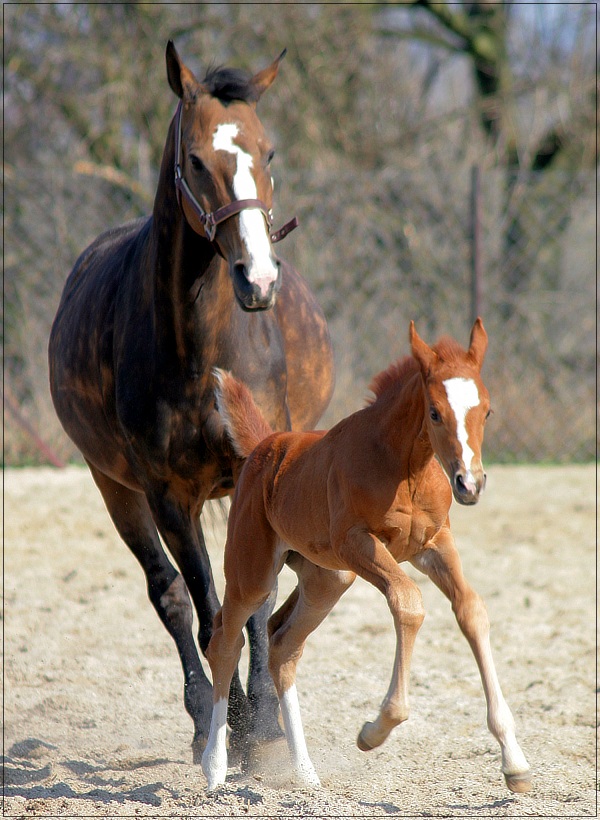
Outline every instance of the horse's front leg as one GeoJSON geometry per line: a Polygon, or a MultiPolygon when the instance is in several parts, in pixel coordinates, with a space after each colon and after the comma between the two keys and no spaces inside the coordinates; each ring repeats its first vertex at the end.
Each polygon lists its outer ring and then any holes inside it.
{"type": "Polygon", "coordinates": [[[416,636],[425,616],[420,590],[399,566],[384,545],[374,536],[364,530],[354,529],[348,533],[343,543],[337,550],[349,568],[372,584],[384,594],[393,618],[396,635],[396,650],[392,676],[388,691],[381,705],[378,717],[372,722],[366,722],[359,733],[357,744],[362,751],[368,751],[382,744],[395,726],[406,720],[409,714],[408,689],[410,665],[416,636]]]}
{"type": "MultiPolygon", "coordinates": [[[[251,711],[251,726],[248,740],[252,746],[284,737],[279,724],[279,703],[273,681],[269,671],[268,654],[268,639],[267,626],[269,618],[272,614],[277,596],[277,581],[266,602],[249,619],[246,625],[249,641],[249,663],[247,693],[251,711]]],[[[236,742],[236,733],[232,733],[229,744],[234,746],[236,742]]]]}
{"type": "Polygon", "coordinates": [[[448,528],[444,528],[437,536],[435,547],[420,554],[413,562],[417,568],[427,574],[449,599],[457,621],[472,650],[480,672],[487,705],[487,726],[500,745],[502,757],[502,769],[508,788],[514,792],[527,792],[531,787],[530,767],[516,739],[514,719],[502,693],[495,667],[489,637],[490,625],[484,602],[466,581],[453,537],[448,528]]]}
{"type": "MultiPolygon", "coordinates": [[[[198,516],[193,513],[190,506],[174,498],[168,492],[155,496],[148,494],[149,501],[155,521],[161,535],[178,565],[195,607],[199,622],[198,638],[201,650],[204,655],[212,634],[213,620],[220,606],[216,592],[210,562],[198,516]]],[[[212,707],[211,690],[206,687],[200,688],[187,684],[185,692],[185,705],[194,722],[195,731],[192,745],[195,764],[199,763],[209,735],[212,707]]],[[[249,705],[236,669],[233,675],[231,696],[233,720],[237,720],[246,728],[250,723],[249,705]]]]}

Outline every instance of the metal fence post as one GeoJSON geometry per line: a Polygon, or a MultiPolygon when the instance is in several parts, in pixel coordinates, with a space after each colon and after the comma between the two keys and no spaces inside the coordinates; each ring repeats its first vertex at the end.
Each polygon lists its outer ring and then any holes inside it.
{"type": "Polygon", "coordinates": [[[480,209],[481,205],[480,186],[480,171],[479,166],[473,165],[471,171],[470,219],[471,275],[471,326],[477,317],[482,315],[482,287],[483,289],[481,262],[481,228],[480,209]]]}

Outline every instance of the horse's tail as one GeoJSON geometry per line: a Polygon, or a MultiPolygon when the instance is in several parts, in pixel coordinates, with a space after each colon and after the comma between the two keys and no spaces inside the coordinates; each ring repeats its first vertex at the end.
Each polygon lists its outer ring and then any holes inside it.
{"type": "Polygon", "coordinates": [[[255,402],[251,392],[246,385],[239,381],[229,372],[215,367],[212,371],[217,383],[215,393],[217,409],[237,455],[245,459],[263,439],[272,434],[273,431],[255,402]]]}

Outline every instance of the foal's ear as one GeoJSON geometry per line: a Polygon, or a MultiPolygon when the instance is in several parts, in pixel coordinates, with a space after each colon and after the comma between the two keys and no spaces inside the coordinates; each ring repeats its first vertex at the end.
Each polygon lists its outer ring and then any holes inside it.
{"type": "Polygon", "coordinates": [[[185,97],[190,98],[194,96],[198,88],[199,84],[191,70],[187,68],[180,58],[172,40],[168,40],[166,51],[166,59],[167,73],[169,84],[174,93],[181,99],[185,97]]]}
{"type": "Polygon", "coordinates": [[[472,329],[470,339],[470,345],[468,353],[470,358],[479,370],[481,370],[488,343],[488,337],[480,317],[478,317],[475,322],[472,329]]]}
{"type": "Polygon", "coordinates": [[[424,377],[429,373],[437,359],[437,355],[419,336],[416,331],[414,321],[410,321],[409,338],[411,346],[412,354],[419,364],[424,377]]]}
{"type": "Polygon", "coordinates": [[[266,68],[262,70],[252,77],[250,84],[254,87],[258,100],[262,95],[270,86],[276,78],[278,71],[280,62],[286,54],[287,49],[284,49],[278,57],[266,68]]]}

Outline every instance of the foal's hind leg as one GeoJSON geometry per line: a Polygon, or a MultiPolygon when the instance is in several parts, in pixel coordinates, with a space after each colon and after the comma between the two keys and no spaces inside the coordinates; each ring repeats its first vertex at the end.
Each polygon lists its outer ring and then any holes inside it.
{"type": "Polygon", "coordinates": [[[228,762],[226,743],[226,730],[232,677],[239,661],[241,650],[244,644],[243,631],[244,626],[250,617],[268,598],[276,577],[270,561],[261,575],[255,566],[250,578],[243,579],[245,575],[242,565],[239,583],[232,582],[228,579],[222,607],[215,617],[213,633],[206,652],[213,678],[213,709],[209,737],[202,758],[202,766],[210,790],[225,782],[228,762]]]}
{"type": "Polygon", "coordinates": [[[453,537],[448,529],[443,529],[436,539],[436,548],[428,550],[413,562],[417,568],[426,573],[450,600],[458,623],[472,650],[479,668],[487,704],[487,718],[488,728],[500,744],[502,755],[502,769],[508,788],[514,792],[528,792],[531,787],[531,777],[529,765],[516,739],[513,716],[503,696],[496,672],[489,639],[489,621],[484,602],[471,587],[464,577],[459,556],[454,544],[453,537]]]}
{"type": "Polygon", "coordinates": [[[294,768],[301,780],[310,785],[319,785],[319,779],[308,754],[303,731],[295,682],[297,664],[301,656],[308,635],[317,628],[355,578],[354,573],[331,571],[319,567],[294,553],[288,562],[298,575],[299,584],[286,601],[272,617],[269,623],[270,643],[269,664],[280,701],[286,736],[294,768]]]}
{"type": "Polygon", "coordinates": [[[192,633],[192,608],[187,589],[182,577],[170,563],[160,542],[145,495],[131,490],[107,477],[88,462],[93,477],[104,499],[108,511],[120,535],[141,565],[147,580],[148,596],[162,622],[174,640],[181,660],[184,676],[184,704],[195,724],[195,740],[204,732],[209,720],[211,701],[211,686],[202,668],[192,633]]]}

